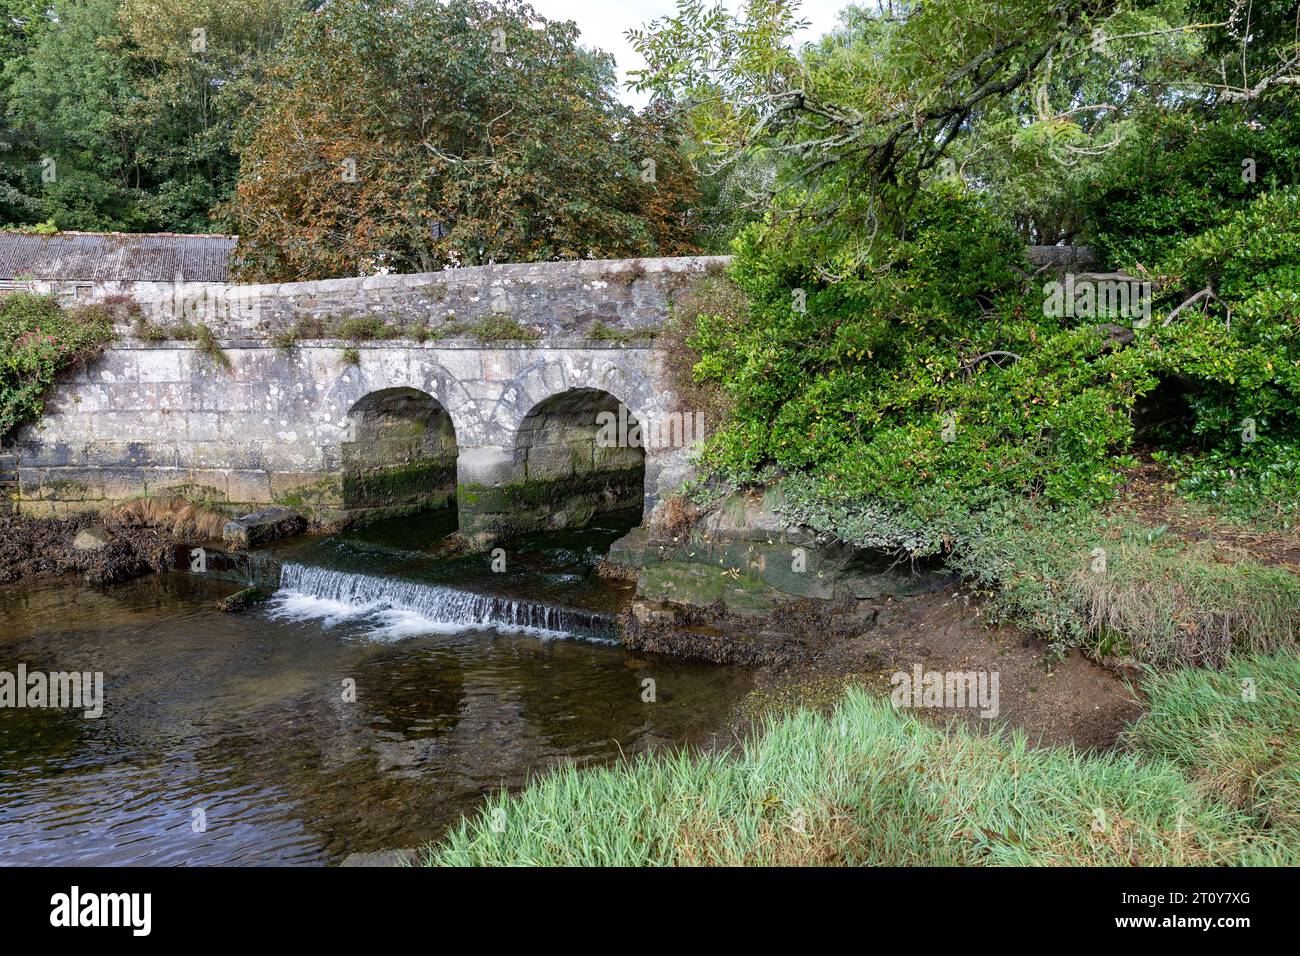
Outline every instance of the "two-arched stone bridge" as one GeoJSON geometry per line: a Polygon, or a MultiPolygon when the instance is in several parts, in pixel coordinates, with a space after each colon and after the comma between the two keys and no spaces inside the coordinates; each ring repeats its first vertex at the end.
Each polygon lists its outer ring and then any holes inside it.
{"type": "Polygon", "coordinates": [[[665,355],[650,338],[677,297],[725,263],[718,257],[504,265],[413,276],[389,276],[263,286],[167,283],[97,284],[88,298],[138,302],[153,326],[123,323],[119,339],[101,357],[57,385],[41,422],[20,430],[15,448],[21,510],[42,515],[101,508],[141,495],[182,494],[242,512],[281,502],[329,520],[356,511],[399,511],[457,498],[463,531],[476,542],[532,528],[584,523],[594,512],[640,504],[645,515],[689,474],[689,447],[702,424],[691,409],[678,408],[665,355]],[[209,326],[222,350],[218,355],[192,341],[159,340],[158,326],[173,327],[178,317],[209,326]],[[638,442],[637,423],[656,434],[638,442]]]}

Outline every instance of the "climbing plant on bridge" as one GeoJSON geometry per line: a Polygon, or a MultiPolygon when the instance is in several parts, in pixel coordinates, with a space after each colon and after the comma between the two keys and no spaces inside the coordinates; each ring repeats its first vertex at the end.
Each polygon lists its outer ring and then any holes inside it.
{"type": "Polygon", "coordinates": [[[96,354],[113,336],[112,316],[105,306],[92,306],[63,310],[53,298],[26,294],[13,294],[0,299],[0,436],[6,436],[17,426],[40,416],[43,410],[45,394],[59,372],[96,354]]]}

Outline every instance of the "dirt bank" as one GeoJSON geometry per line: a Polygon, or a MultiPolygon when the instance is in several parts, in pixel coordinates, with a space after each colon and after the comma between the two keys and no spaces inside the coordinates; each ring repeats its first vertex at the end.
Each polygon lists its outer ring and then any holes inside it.
{"type": "Polygon", "coordinates": [[[984,627],[978,600],[962,589],[887,602],[871,623],[854,634],[822,641],[814,654],[789,665],[770,665],[757,669],[757,688],[738,713],[737,720],[747,723],[757,714],[791,705],[829,706],[849,683],[863,684],[882,696],[891,694],[891,676],[899,672],[911,674],[918,663],[923,671],[998,673],[999,683],[998,717],[991,720],[980,717],[977,709],[917,708],[918,715],[941,724],[955,718],[975,726],[1003,725],[1023,730],[1032,741],[1045,745],[1074,745],[1101,750],[1113,746],[1120,732],[1142,713],[1143,705],[1129,680],[1075,653],[1049,666],[1046,644],[1019,629],[984,627]]]}
{"type": "Polygon", "coordinates": [[[36,575],[77,573],[89,584],[109,584],[174,567],[176,547],[184,539],[170,527],[151,527],[122,516],[87,514],[71,515],[65,518],[37,518],[9,513],[0,514],[0,584],[36,575]],[[80,533],[82,547],[74,546],[80,533]]]}

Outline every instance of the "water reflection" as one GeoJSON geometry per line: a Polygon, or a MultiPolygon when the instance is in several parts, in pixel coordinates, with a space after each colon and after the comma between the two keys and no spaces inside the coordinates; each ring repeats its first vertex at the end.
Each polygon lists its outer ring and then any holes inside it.
{"type": "MultiPolygon", "coordinates": [[[[409,846],[434,837],[492,789],[519,786],[533,773],[558,761],[602,761],[666,744],[707,741],[749,682],[743,671],[633,659],[617,647],[478,629],[373,641],[362,622],[276,619],[265,609],[230,616],[215,611],[214,603],[237,586],[176,574],[97,592],[67,581],[0,589],[0,671],[25,661],[30,669],[104,671],[106,711],[99,721],[55,710],[0,710],[0,864],[335,863],[350,853],[409,846]],[[658,702],[640,700],[642,677],[656,679],[658,702]],[[352,681],[356,702],[344,699],[352,681]]],[[[606,529],[605,540],[539,536],[513,582],[515,591],[536,589],[554,601],[616,609],[627,592],[608,588],[588,572],[616,529],[606,529]],[[568,590],[529,579],[528,566],[552,577],[568,577],[568,590]]],[[[400,567],[421,577],[482,587],[490,581],[467,565],[441,564],[427,530],[405,524],[402,534],[424,535],[425,551],[372,529],[362,537],[295,544],[296,555],[344,564],[361,552],[374,574],[400,567]],[[423,556],[403,562],[402,551],[423,556]]]]}

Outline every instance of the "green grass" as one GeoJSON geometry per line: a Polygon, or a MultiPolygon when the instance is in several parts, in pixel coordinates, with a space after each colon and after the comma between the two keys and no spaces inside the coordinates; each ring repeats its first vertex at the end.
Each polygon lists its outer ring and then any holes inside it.
{"type": "Polygon", "coordinates": [[[218,366],[228,371],[233,367],[230,358],[221,348],[215,335],[208,326],[202,323],[196,323],[194,327],[195,331],[195,339],[198,349],[218,366]]]}
{"type": "MultiPolygon", "coordinates": [[[[1030,748],[1022,734],[976,734],[959,725],[945,732],[852,688],[832,714],[803,711],[770,719],[753,739],[734,752],[651,754],[603,768],[562,768],[547,774],[516,795],[498,795],[421,857],[424,865],[1192,865],[1300,862],[1300,849],[1292,831],[1274,825],[1275,817],[1223,796],[1199,771],[1222,751],[1203,735],[1214,709],[1179,703],[1181,684],[1155,685],[1156,714],[1135,732],[1136,749],[1093,756],[1062,748],[1030,748]]],[[[1300,707],[1293,693],[1278,693],[1273,681],[1295,678],[1295,658],[1276,672],[1258,664],[1261,696],[1288,710],[1292,728],[1300,707]]],[[[1247,750],[1275,732],[1271,720],[1259,720],[1236,732],[1247,750]]],[[[1293,780],[1294,760],[1277,781],[1293,780]]]]}
{"type": "Polygon", "coordinates": [[[478,320],[469,331],[477,339],[484,342],[499,341],[535,342],[540,338],[540,333],[509,316],[496,314],[478,320]]]}
{"type": "MultiPolygon", "coordinates": [[[[1179,765],[1204,791],[1251,816],[1257,826],[1275,833],[1279,842],[1290,848],[1292,857],[1300,843],[1300,657],[1293,654],[1236,657],[1221,672],[1189,669],[1153,676],[1146,684],[1151,710],[1133,727],[1128,736],[1137,747],[1179,765]]],[[[1274,860],[1281,861],[1287,855],[1279,852],[1274,860]]]]}
{"type": "Polygon", "coordinates": [[[1141,661],[1162,666],[1219,665],[1233,652],[1266,652],[1295,646],[1300,627],[1300,578],[1285,568],[1216,553],[1211,544],[1193,542],[1126,520],[1109,518],[1089,508],[1054,510],[1017,504],[990,508],[967,526],[948,563],[977,585],[989,589],[994,615],[1047,636],[1058,648],[1081,647],[1093,653],[1129,654],[1141,661]],[[1104,566],[1097,565],[1098,549],[1104,552],[1104,566]]]}
{"type": "Polygon", "coordinates": [[[870,500],[827,501],[800,475],[780,481],[781,517],[859,546],[919,556],[942,554],[950,567],[988,597],[991,618],[1026,628],[1047,638],[1058,655],[1077,647],[1093,654],[1131,655],[1141,662],[1165,666],[1220,665],[1231,652],[1266,652],[1295,647],[1300,628],[1300,577],[1283,567],[1216,551],[1210,543],[1186,541],[1162,527],[1151,528],[1125,517],[1110,516],[1090,504],[1066,508],[1018,499],[947,502],[937,498],[924,515],[870,500]],[[1098,570],[1096,549],[1104,550],[1104,569],[1098,570]]]}

